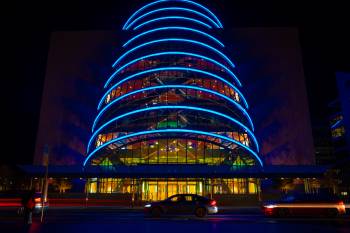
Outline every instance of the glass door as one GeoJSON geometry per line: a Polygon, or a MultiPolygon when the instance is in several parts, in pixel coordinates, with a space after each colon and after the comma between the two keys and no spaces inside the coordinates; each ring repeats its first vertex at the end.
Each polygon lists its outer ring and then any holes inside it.
{"type": "Polygon", "coordinates": [[[177,182],[168,182],[168,197],[169,197],[178,193],[178,187],[177,182]]]}

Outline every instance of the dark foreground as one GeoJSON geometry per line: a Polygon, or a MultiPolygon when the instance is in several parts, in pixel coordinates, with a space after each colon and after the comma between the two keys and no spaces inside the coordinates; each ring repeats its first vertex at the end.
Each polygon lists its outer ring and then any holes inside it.
{"type": "Polygon", "coordinates": [[[65,233],[87,233],[91,232],[98,233],[106,232],[110,233],[115,232],[124,232],[133,233],[140,232],[145,233],[150,232],[154,233],[158,232],[173,233],[171,232],[182,233],[191,232],[195,233],[216,232],[230,232],[239,233],[250,232],[254,233],[259,232],[297,233],[308,232],[327,233],[331,232],[350,233],[350,219],[349,215],[336,218],[303,218],[299,217],[287,218],[268,218],[263,216],[258,209],[240,209],[226,210],[218,214],[201,219],[192,216],[180,217],[165,217],[154,219],[145,217],[140,209],[93,208],[83,209],[58,208],[48,210],[45,214],[44,223],[40,223],[39,215],[35,217],[33,223],[30,227],[25,227],[23,223],[23,219],[17,216],[14,209],[0,210],[0,232],[5,233],[28,232],[45,232],[52,233],[56,232],[65,233]]]}

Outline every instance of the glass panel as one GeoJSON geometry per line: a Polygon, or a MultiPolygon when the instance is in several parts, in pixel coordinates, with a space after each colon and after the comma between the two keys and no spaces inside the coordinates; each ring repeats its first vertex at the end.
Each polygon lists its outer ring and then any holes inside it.
{"type": "Polygon", "coordinates": [[[168,197],[179,193],[181,192],[178,192],[178,187],[177,182],[168,182],[168,197]]]}
{"type": "Polygon", "coordinates": [[[158,200],[157,195],[158,191],[157,182],[149,182],[148,189],[147,199],[150,200],[158,200]]]}
{"type": "Polygon", "coordinates": [[[89,193],[96,193],[97,191],[97,180],[96,178],[94,179],[90,179],[89,186],[89,193]]]}
{"type": "Polygon", "coordinates": [[[163,200],[167,197],[166,192],[166,190],[167,182],[158,182],[158,191],[157,195],[158,193],[157,197],[158,195],[158,200],[163,200]]]}
{"type": "Polygon", "coordinates": [[[200,141],[198,141],[197,144],[198,145],[197,150],[197,163],[203,163],[205,162],[204,157],[204,142],[200,141]]]}
{"type": "Polygon", "coordinates": [[[206,143],[204,144],[205,152],[205,163],[209,164],[213,164],[212,153],[212,144],[210,143],[206,143]]]}
{"type": "Polygon", "coordinates": [[[150,164],[154,164],[158,163],[158,155],[159,141],[157,140],[153,140],[155,141],[150,141],[148,145],[149,145],[149,146],[148,150],[149,148],[148,156],[147,158],[150,164]]]}
{"type": "Polygon", "coordinates": [[[140,142],[138,143],[133,144],[132,155],[133,153],[132,164],[138,164],[140,163],[141,153],[141,147],[140,149],[141,144],[140,142]]]}
{"type": "Polygon", "coordinates": [[[179,139],[177,140],[178,146],[178,163],[186,163],[186,140],[184,139],[179,139]]]}
{"type": "Polygon", "coordinates": [[[165,164],[166,162],[167,164],[167,149],[168,151],[167,144],[167,139],[160,139],[159,142],[159,163],[165,164]]]}
{"type": "Polygon", "coordinates": [[[196,194],[196,182],[187,182],[187,192],[185,193],[192,194],[196,194]]]}
{"type": "Polygon", "coordinates": [[[235,185],[234,189],[234,193],[237,194],[246,194],[246,181],[248,181],[244,178],[235,178],[234,181],[235,182],[234,185],[235,185]]]}
{"type": "Polygon", "coordinates": [[[188,163],[192,164],[196,162],[196,149],[197,145],[196,141],[192,140],[187,140],[187,163],[188,163]]]}
{"type": "Polygon", "coordinates": [[[175,139],[169,139],[168,142],[168,163],[177,163],[177,156],[179,148],[178,149],[177,140],[175,139]]]}
{"type": "Polygon", "coordinates": [[[257,179],[249,178],[249,182],[248,189],[249,194],[253,194],[257,193],[257,189],[256,180],[257,179]]]}
{"type": "Polygon", "coordinates": [[[148,143],[147,141],[143,141],[142,143],[141,141],[141,154],[139,163],[145,164],[146,163],[147,165],[148,161],[148,143]]]}

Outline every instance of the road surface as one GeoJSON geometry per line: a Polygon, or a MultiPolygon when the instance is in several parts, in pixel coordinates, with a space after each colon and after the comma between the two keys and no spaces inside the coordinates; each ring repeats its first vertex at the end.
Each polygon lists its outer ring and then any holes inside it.
{"type": "Polygon", "coordinates": [[[335,218],[310,217],[304,218],[300,217],[280,218],[268,218],[262,215],[258,209],[239,209],[232,211],[227,211],[201,219],[191,216],[178,216],[155,218],[157,219],[145,217],[140,209],[92,208],[62,208],[50,209],[46,211],[43,223],[40,223],[39,215],[35,215],[33,223],[30,227],[26,227],[22,218],[16,215],[16,212],[14,208],[0,210],[0,233],[7,233],[28,232],[33,233],[52,233],[56,232],[63,233],[99,233],[108,232],[106,233],[120,232],[135,233],[139,232],[146,233],[182,233],[191,232],[195,233],[218,232],[223,233],[227,232],[240,233],[250,232],[255,233],[259,232],[284,233],[301,233],[305,232],[326,233],[334,232],[345,233],[350,233],[350,215],[335,218]]]}

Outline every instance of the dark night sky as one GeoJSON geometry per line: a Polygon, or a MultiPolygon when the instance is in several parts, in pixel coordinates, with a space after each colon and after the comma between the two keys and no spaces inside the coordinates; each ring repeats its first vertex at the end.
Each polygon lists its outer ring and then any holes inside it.
{"type": "MultiPolygon", "coordinates": [[[[46,61],[49,47],[50,33],[57,30],[87,30],[110,29],[120,30],[121,26],[130,14],[144,3],[149,1],[74,1],[61,0],[42,3],[31,1],[22,2],[16,1],[10,6],[3,8],[4,12],[2,22],[2,89],[1,93],[2,105],[2,118],[3,132],[2,147],[8,149],[0,154],[0,163],[31,163],[34,151],[46,65],[46,61]]],[[[346,4],[339,1],[288,1],[246,1],[225,0],[199,1],[213,10],[221,20],[226,28],[233,27],[298,27],[303,57],[303,62],[311,114],[311,121],[314,126],[327,126],[327,104],[336,96],[335,71],[350,70],[350,38],[348,34],[350,24],[346,4]],[[315,2],[307,5],[304,2],[315,2]]]]}

